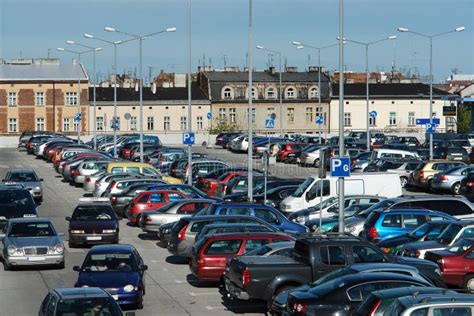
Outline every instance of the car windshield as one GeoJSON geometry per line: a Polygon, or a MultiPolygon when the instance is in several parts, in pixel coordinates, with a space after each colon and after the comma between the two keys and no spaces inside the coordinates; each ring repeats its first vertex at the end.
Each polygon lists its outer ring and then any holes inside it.
{"type": "Polygon", "coordinates": [[[75,210],[72,216],[72,219],[78,221],[85,221],[106,220],[110,220],[115,219],[115,214],[112,208],[108,206],[90,205],[86,205],[82,206],[78,206],[75,210]]]}
{"type": "Polygon", "coordinates": [[[450,247],[446,250],[448,251],[455,254],[461,254],[470,249],[474,244],[474,240],[464,239],[461,240],[453,244],[454,245],[450,247]]]}
{"type": "Polygon", "coordinates": [[[318,297],[322,297],[326,295],[335,289],[336,289],[345,284],[343,279],[341,278],[337,278],[330,280],[311,288],[308,292],[318,297]]]}
{"type": "Polygon", "coordinates": [[[93,254],[89,256],[84,263],[82,270],[86,272],[137,272],[138,268],[135,263],[130,253],[109,253],[105,254],[93,254]]]}
{"type": "Polygon", "coordinates": [[[462,226],[454,224],[450,224],[444,229],[438,237],[437,239],[440,243],[447,244],[445,243],[450,243],[462,228],[462,226]]]}
{"type": "Polygon", "coordinates": [[[435,227],[435,226],[430,225],[429,223],[426,223],[422,225],[413,230],[409,233],[408,234],[409,237],[418,238],[422,237],[435,227]]]}
{"type": "Polygon", "coordinates": [[[51,224],[47,222],[34,223],[28,222],[23,223],[13,223],[10,229],[9,237],[41,237],[56,236],[55,232],[51,224]]]}
{"type": "Polygon", "coordinates": [[[169,211],[172,208],[178,204],[182,202],[180,201],[173,201],[175,202],[171,202],[157,209],[156,211],[160,213],[165,213],[169,211]]]}
{"type": "Polygon", "coordinates": [[[71,299],[63,299],[59,301],[57,307],[55,315],[58,316],[66,316],[75,315],[79,316],[94,315],[123,315],[120,309],[113,299],[109,297],[98,297],[96,298],[82,297],[79,298],[71,299]]]}
{"type": "Polygon", "coordinates": [[[0,190],[0,217],[4,217],[9,218],[15,215],[18,217],[23,217],[24,214],[31,213],[31,210],[35,210],[35,205],[30,193],[26,190],[0,190]]]}
{"type": "Polygon", "coordinates": [[[298,188],[292,195],[294,197],[301,197],[304,193],[314,181],[314,178],[310,177],[308,177],[298,188]]]}
{"type": "Polygon", "coordinates": [[[267,253],[272,250],[268,245],[264,245],[264,246],[258,248],[245,253],[244,252],[244,256],[262,256],[266,254],[267,253]]]}
{"type": "Polygon", "coordinates": [[[13,182],[36,182],[39,180],[34,172],[12,172],[7,180],[13,182]]]}

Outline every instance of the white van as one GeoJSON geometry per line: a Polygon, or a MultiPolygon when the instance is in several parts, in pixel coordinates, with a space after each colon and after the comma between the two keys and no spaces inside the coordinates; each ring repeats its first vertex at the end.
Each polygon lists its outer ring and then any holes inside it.
{"type": "MultiPolygon", "coordinates": [[[[372,195],[390,198],[402,195],[402,191],[399,176],[394,173],[381,172],[367,173],[353,174],[344,180],[344,195],[372,195]]],[[[291,213],[317,205],[320,202],[321,186],[323,194],[323,201],[338,195],[338,178],[328,176],[321,181],[317,176],[313,176],[306,179],[291,196],[289,196],[282,201],[280,205],[280,210],[286,214],[291,213]]]]}
{"type": "Polygon", "coordinates": [[[407,158],[420,159],[419,155],[415,152],[407,151],[403,150],[391,149],[379,148],[381,149],[375,149],[372,153],[369,160],[373,161],[374,160],[382,158],[399,158],[397,159],[407,158]]]}

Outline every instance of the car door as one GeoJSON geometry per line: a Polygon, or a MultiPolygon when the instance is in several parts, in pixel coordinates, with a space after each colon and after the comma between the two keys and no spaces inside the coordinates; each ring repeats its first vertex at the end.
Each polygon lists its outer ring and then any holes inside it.
{"type": "Polygon", "coordinates": [[[316,268],[315,275],[316,279],[323,275],[328,273],[332,271],[343,267],[348,264],[347,260],[346,247],[342,245],[324,245],[319,247],[319,263],[316,268]]]}
{"type": "Polygon", "coordinates": [[[427,216],[424,214],[403,214],[402,217],[402,227],[399,233],[399,235],[401,235],[407,233],[420,226],[427,222],[428,220],[427,216]]]}
{"type": "Polygon", "coordinates": [[[284,228],[282,224],[284,224],[282,222],[278,217],[271,209],[261,208],[255,208],[253,211],[253,216],[265,221],[266,222],[275,227],[283,230],[284,228]]]}

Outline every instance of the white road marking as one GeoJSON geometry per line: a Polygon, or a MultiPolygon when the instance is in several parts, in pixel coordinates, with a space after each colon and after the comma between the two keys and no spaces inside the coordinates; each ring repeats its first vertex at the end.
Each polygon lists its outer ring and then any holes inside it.
{"type": "Polygon", "coordinates": [[[206,309],[209,310],[224,309],[226,308],[223,306],[205,306],[206,309]]]}
{"type": "Polygon", "coordinates": [[[174,279],[175,283],[180,284],[184,283],[184,281],[179,280],[175,280],[174,279]]]}
{"type": "Polygon", "coordinates": [[[205,292],[199,293],[189,292],[189,295],[194,297],[202,295],[214,295],[217,293],[215,292],[205,292]]]}

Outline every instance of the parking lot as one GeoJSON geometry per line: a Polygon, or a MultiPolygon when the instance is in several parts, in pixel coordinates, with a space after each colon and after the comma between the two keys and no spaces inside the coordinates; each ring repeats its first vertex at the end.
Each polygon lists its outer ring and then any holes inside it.
{"type": "MultiPolygon", "coordinates": [[[[143,310],[137,311],[136,315],[224,315],[232,313],[253,312],[264,312],[263,305],[252,303],[242,305],[241,302],[230,301],[223,297],[216,284],[204,284],[196,282],[191,276],[187,263],[169,255],[168,251],[157,246],[155,240],[141,234],[141,230],[135,227],[128,226],[124,220],[120,222],[120,242],[133,244],[143,257],[149,268],[146,274],[146,292],[143,310]]],[[[81,264],[88,250],[79,248],[69,249],[66,242],[66,267],[62,270],[53,269],[49,270],[30,270],[0,271],[0,315],[28,316],[37,314],[39,307],[49,288],[66,287],[73,287],[78,274],[72,270],[73,266],[81,264]]],[[[29,167],[34,168],[40,177],[44,179],[44,202],[38,207],[38,212],[41,217],[47,217],[51,219],[57,231],[67,233],[67,222],[64,218],[71,214],[79,198],[83,196],[83,189],[62,182],[62,177],[54,171],[51,165],[32,156],[27,156],[25,152],[10,148],[0,148],[0,175],[2,179],[8,168],[29,167]]],[[[67,240],[67,234],[63,239],[67,240]]]]}

